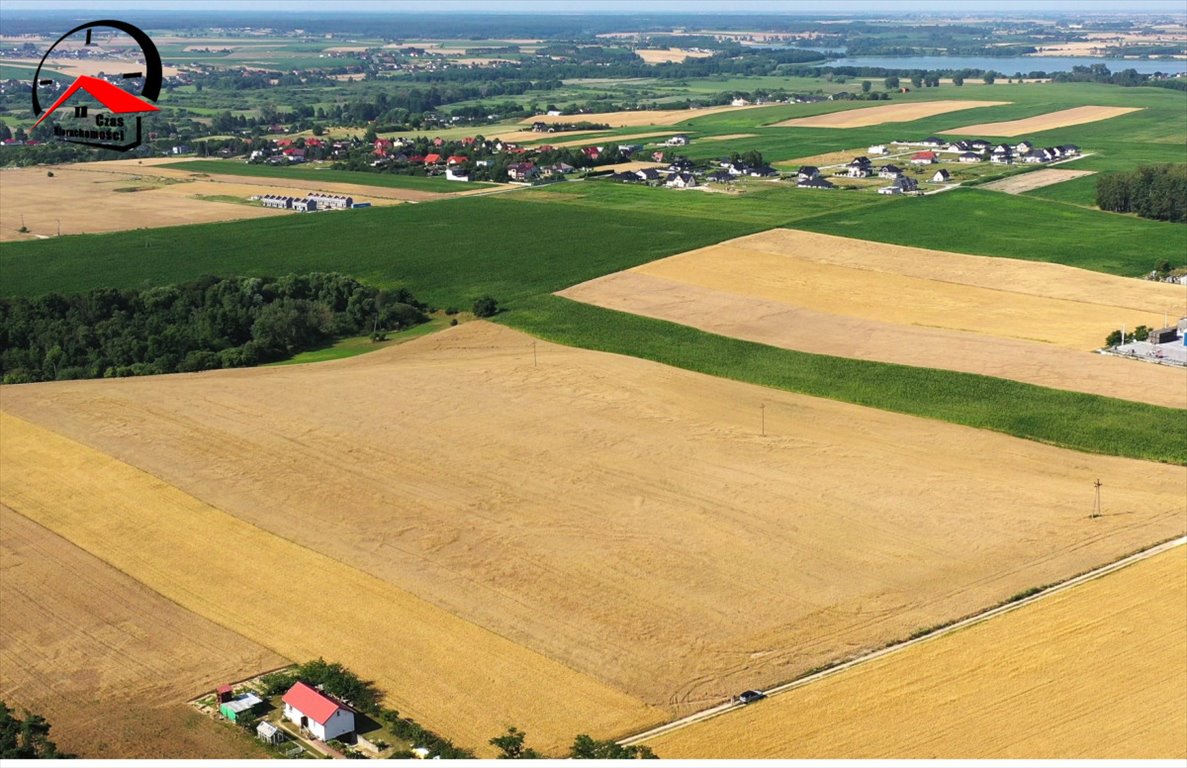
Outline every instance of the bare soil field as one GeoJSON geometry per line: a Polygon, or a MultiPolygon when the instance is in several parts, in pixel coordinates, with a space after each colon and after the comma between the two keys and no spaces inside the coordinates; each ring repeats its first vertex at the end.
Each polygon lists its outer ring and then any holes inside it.
{"type": "MultiPolygon", "coordinates": [[[[95,233],[294,214],[285,211],[201,197],[229,196],[242,199],[259,194],[280,194],[302,196],[314,190],[350,195],[378,206],[441,198],[444,194],[405,189],[263,177],[257,179],[229,174],[195,174],[181,169],[161,167],[152,161],[119,160],[52,166],[53,178],[47,176],[47,167],[0,169],[0,242],[58,235],[59,227],[62,234],[95,233]]],[[[167,163],[178,159],[160,158],[167,163]]]]}
{"type": "MultiPolygon", "coordinates": [[[[617,735],[662,718],[661,712],[431,605],[381,580],[226,514],[133,467],[25,421],[0,413],[5,482],[1,502],[99,557],[179,606],[216,621],[295,660],[323,657],[342,662],[382,688],[399,711],[487,753],[486,741],[513,722],[531,730],[538,743],[554,748],[570,743],[575,733],[589,731],[617,735]]],[[[183,700],[210,686],[205,682],[187,691],[183,700]]]]}
{"type": "Polygon", "coordinates": [[[1026,173],[1010,177],[982,185],[983,189],[990,189],[1011,194],[1018,194],[1088,175],[1093,175],[1096,171],[1055,169],[1051,168],[1026,173]]]}
{"type": "Polygon", "coordinates": [[[668,258],[566,289],[559,295],[588,303],[689,325],[708,331],[803,351],[984,374],[1046,386],[1187,408],[1187,370],[1142,364],[1092,353],[1118,324],[1161,326],[1165,309],[1187,314],[1187,299],[1179,286],[1112,276],[1051,264],[956,254],[791,230],[773,230],[668,258]]]}
{"type": "Polygon", "coordinates": [[[907,122],[948,112],[984,107],[1003,105],[1011,103],[1003,101],[959,100],[934,101],[894,104],[860,108],[825,114],[787,120],[772,124],[775,127],[810,127],[849,128],[864,127],[895,122],[907,122]]]}
{"type": "Polygon", "coordinates": [[[743,709],[664,735],[648,742],[661,756],[673,758],[925,759],[1147,759],[1180,760],[1187,758],[1187,602],[1187,551],[1180,547],[973,626],[902,650],[743,709]]]}
{"type": "Polygon", "coordinates": [[[682,62],[689,58],[704,58],[713,55],[708,51],[696,51],[679,48],[669,48],[665,49],[636,49],[635,53],[641,57],[646,64],[653,64],[671,62],[682,62]]]}
{"type": "Polygon", "coordinates": [[[651,168],[655,168],[660,169],[665,167],[663,164],[654,162],[638,161],[625,162],[597,167],[597,171],[604,172],[620,173],[622,172],[643,170],[651,168]]]}
{"type": "MultiPolygon", "coordinates": [[[[73,78],[79,75],[97,76],[104,73],[109,74],[138,71],[143,71],[144,61],[126,60],[111,58],[89,58],[53,57],[45,60],[43,69],[56,71],[73,78]]],[[[37,69],[40,59],[21,59],[4,57],[3,63],[37,69]]],[[[176,76],[179,72],[178,67],[162,64],[162,74],[167,77],[176,76]]],[[[130,44],[130,38],[126,38],[130,44]]]]}
{"type": "Polygon", "coordinates": [[[548,122],[571,122],[576,119],[607,124],[613,127],[629,127],[659,125],[676,125],[687,120],[725,112],[750,109],[767,105],[749,105],[740,107],[722,106],[681,110],[633,110],[605,113],[594,113],[571,116],[557,116],[539,115],[525,119],[520,123],[529,124],[539,121],[548,122]]]}
{"type": "MultiPolygon", "coordinates": [[[[10,705],[40,713],[52,723],[51,735],[61,749],[88,758],[235,758],[267,756],[250,739],[195,713],[184,701],[215,686],[285,665],[286,659],[172,602],[5,505],[0,505],[0,577],[4,591],[3,620],[0,624],[0,697],[10,705]]],[[[236,568],[236,564],[212,558],[203,568],[236,568]]]]}
{"type": "Polygon", "coordinates": [[[556,346],[489,323],[473,322],[378,352],[332,363],[163,377],[5,386],[4,410],[145,471],[135,481],[39,429],[4,425],[5,502],[203,615],[215,614],[248,638],[265,637],[284,656],[339,658],[385,684],[402,710],[472,745],[512,722],[552,744],[580,732],[619,735],[659,714],[687,714],[748,687],[772,684],[839,657],[877,646],[1184,531],[1183,468],[1073,452],[978,430],[723,380],[630,358],[556,346]],[[252,578],[200,569],[210,552],[252,554],[252,578]],[[1108,487],[1108,515],[1088,522],[1097,477],[1108,487]],[[759,436],[759,405],[765,403],[767,436],[759,436]]]}
{"type": "Polygon", "coordinates": [[[1011,137],[1108,119],[1140,110],[1143,108],[1110,107],[1102,106],[1082,106],[1017,120],[970,125],[943,131],[943,133],[960,134],[974,134],[998,137],[1011,137]]]}

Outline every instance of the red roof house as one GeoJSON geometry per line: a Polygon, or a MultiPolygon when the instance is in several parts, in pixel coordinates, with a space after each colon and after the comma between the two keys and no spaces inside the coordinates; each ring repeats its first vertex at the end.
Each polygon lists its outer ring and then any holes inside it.
{"type": "Polygon", "coordinates": [[[458,155],[452,155],[447,158],[447,164],[452,165],[464,164],[468,162],[468,158],[464,156],[458,155]]]}
{"type": "Polygon", "coordinates": [[[284,705],[284,717],[322,741],[333,739],[353,731],[355,726],[353,711],[316,689],[302,682],[297,682],[282,698],[284,705]]]}
{"type": "Polygon", "coordinates": [[[439,163],[442,159],[441,155],[436,153],[430,153],[424,157],[424,163],[427,165],[439,163]]]}

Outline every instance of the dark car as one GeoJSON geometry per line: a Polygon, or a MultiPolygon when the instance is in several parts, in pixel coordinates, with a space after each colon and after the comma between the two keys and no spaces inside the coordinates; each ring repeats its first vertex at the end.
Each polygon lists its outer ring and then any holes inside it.
{"type": "Polygon", "coordinates": [[[747,690],[738,695],[735,699],[742,704],[749,704],[766,698],[766,694],[757,690],[747,690]]]}

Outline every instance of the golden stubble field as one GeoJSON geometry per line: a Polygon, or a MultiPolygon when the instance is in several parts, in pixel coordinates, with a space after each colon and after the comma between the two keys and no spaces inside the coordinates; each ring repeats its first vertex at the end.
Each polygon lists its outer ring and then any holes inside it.
{"type": "Polygon", "coordinates": [[[565,116],[536,115],[521,121],[522,125],[536,122],[559,123],[575,122],[579,120],[607,124],[613,128],[622,127],[630,127],[676,125],[682,122],[696,118],[726,112],[750,109],[767,105],[749,105],[745,106],[719,106],[694,109],[658,110],[632,110],[604,113],[595,113],[565,116]]]}
{"type": "Polygon", "coordinates": [[[1141,110],[1140,106],[1136,108],[1096,106],[1081,106],[1017,120],[976,124],[948,130],[943,133],[964,134],[977,134],[998,137],[1012,137],[1108,119],[1141,110]]]}
{"type": "MultiPolygon", "coordinates": [[[[291,532],[270,533],[231,516],[127,464],[0,411],[0,435],[5,481],[0,497],[2,503],[107,562],[180,608],[176,612],[194,617],[193,644],[209,652],[203,684],[172,690],[180,702],[224,679],[231,648],[218,648],[228,632],[202,634],[208,619],[298,662],[321,657],[343,663],[379,687],[398,711],[487,754],[487,741],[513,723],[532,732],[536,743],[556,750],[584,730],[616,736],[662,720],[662,712],[429,604],[395,586],[291,541],[291,532]]],[[[107,675],[109,664],[140,687],[182,674],[166,666],[142,667],[134,660],[87,658],[91,643],[77,656],[65,656],[41,669],[38,682],[53,686],[92,670],[107,675]]],[[[90,600],[103,611],[127,611],[128,607],[108,607],[105,594],[82,593],[71,579],[61,583],[29,587],[35,602],[52,606],[61,602],[90,600]]],[[[68,623],[43,628],[51,648],[77,643],[78,627],[68,623]]],[[[265,662],[248,665],[242,677],[279,666],[271,653],[265,662]]],[[[158,633],[161,643],[179,642],[178,631],[158,633]]],[[[344,498],[335,511],[340,518],[352,504],[344,498]]],[[[110,599],[123,606],[118,591],[110,599]]]]}
{"type": "Polygon", "coordinates": [[[999,191],[1009,194],[1019,194],[1084,176],[1096,174],[1093,170],[1073,170],[1049,168],[1009,177],[981,185],[981,188],[999,191]]]}
{"type": "MultiPolygon", "coordinates": [[[[196,713],[184,702],[218,684],[238,680],[287,664],[287,660],[210,620],[189,611],[3,504],[0,508],[0,582],[3,586],[3,607],[0,614],[0,698],[12,707],[29,709],[46,717],[52,724],[51,736],[62,750],[90,758],[226,758],[266,756],[250,740],[196,713]]],[[[243,565],[211,551],[206,562],[196,565],[199,571],[235,570],[243,565]]],[[[6,462],[4,485],[10,481],[6,462]]]]}
{"type": "Polygon", "coordinates": [[[1005,101],[961,100],[942,100],[936,101],[903,103],[859,108],[806,117],[796,118],[772,124],[773,127],[856,128],[895,122],[907,122],[950,112],[982,107],[1001,106],[1012,102],[1005,101]]]}
{"type": "Polygon", "coordinates": [[[0,242],[51,236],[62,235],[119,231],[295,214],[246,202],[251,195],[274,194],[304,196],[313,190],[352,196],[379,206],[442,198],[443,194],[412,190],[265,177],[255,178],[226,174],[198,174],[182,169],[160,167],[161,163],[118,160],[47,167],[0,169],[0,242]],[[232,196],[245,202],[203,199],[220,196],[232,196]],[[20,232],[22,225],[30,231],[20,232]]]}
{"type": "Polygon", "coordinates": [[[985,374],[1045,386],[1187,408],[1187,371],[1095,354],[1109,333],[1122,325],[1162,327],[1165,312],[1172,321],[1187,313],[1187,297],[1180,286],[1118,277],[1054,264],[959,254],[778,228],[663,259],[566,289],[560,295],[579,301],[686,324],[712,332],[802,351],[985,374]]]}
{"type": "Polygon", "coordinates": [[[151,378],[25,385],[3,389],[4,410],[141,469],[155,493],[189,500],[144,506],[118,476],[109,480],[33,427],[4,429],[5,502],[182,603],[291,658],[337,657],[382,682],[402,709],[472,746],[514,723],[547,744],[563,743],[577,732],[616,736],[653,720],[702,708],[748,687],[767,685],[989,605],[1036,584],[1049,583],[1184,530],[1184,468],[1073,452],[982,431],[722,380],[631,358],[555,346],[489,323],[473,322],[379,352],[334,363],[151,378]],[[250,577],[203,571],[195,564],[212,551],[241,555],[254,563],[250,577]],[[1105,482],[1107,515],[1090,521],[1094,479],[1105,482]],[[759,434],[759,406],[765,404],[766,436],[759,434]]]}
{"type": "Polygon", "coordinates": [[[661,756],[674,758],[927,759],[1187,759],[1187,548],[1182,546],[967,628],[904,649],[735,712],[664,735],[648,742],[661,756]]]}

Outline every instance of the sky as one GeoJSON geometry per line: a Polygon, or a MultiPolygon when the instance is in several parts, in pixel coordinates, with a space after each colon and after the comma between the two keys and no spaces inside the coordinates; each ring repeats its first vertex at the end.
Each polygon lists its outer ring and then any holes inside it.
{"type": "Polygon", "coordinates": [[[861,14],[936,13],[945,15],[1018,13],[1037,14],[1069,13],[1074,14],[1096,13],[1112,15],[1149,13],[1187,15],[1187,3],[1182,0],[831,0],[822,3],[818,0],[331,0],[256,0],[248,4],[240,0],[3,0],[6,10],[82,10],[116,12],[122,9],[198,11],[266,11],[271,13],[334,12],[435,11],[443,12],[540,13],[758,13],[861,14]]]}

